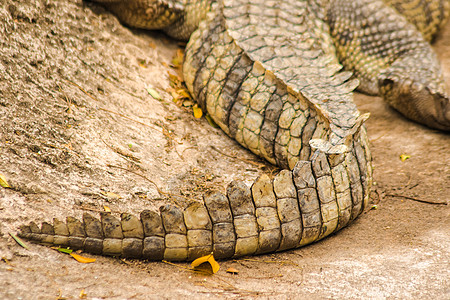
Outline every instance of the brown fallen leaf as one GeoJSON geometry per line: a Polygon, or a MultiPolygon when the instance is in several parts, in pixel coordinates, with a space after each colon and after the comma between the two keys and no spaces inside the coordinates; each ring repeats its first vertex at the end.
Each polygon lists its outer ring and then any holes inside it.
{"type": "Polygon", "coordinates": [[[228,273],[229,273],[237,275],[239,272],[240,271],[232,267],[229,268],[225,271],[228,273]]]}
{"type": "Polygon", "coordinates": [[[171,87],[177,89],[182,89],[183,87],[182,82],[183,84],[183,80],[180,76],[169,73],[168,72],[169,78],[169,82],[171,87]]]}
{"type": "Polygon", "coordinates": [[[187,100],[183,101],[182,105],[185,107],[190,107],[194,105],[194,102],[190,100],[187,100]]]}
{"type": "Polygon", "coordinates": [[[180,68],[182,66],[184,59],[184,54],[182,50],[180,49],[178,49],[175,56],[172,60],[171,63],[174,68],[180,68]]]}
{"type": "Polygon", "coordinates": [[[210,254],[199,258],[198,258],[191,263],[191,265],[194,270],[211,272],[213,274],[217,273],[220,269],[220,265],[215,261],[213,253],[210,254]]]}
{"type": "Polygon", "coordinates": [[[71,256],[76,260],[81,263],[92,263],[96,261],[96,259],[94,258],[90,258],[84,257],[80,255],[74,253],[70,253],[71,256]]]}
{"type": "Polygon", "coordinates": [[[101,191],[100,193],[107,197],[111,199],[120,199],[123,198],[119,195],[115,193],[111,192],[105,192],[101,191]]]}

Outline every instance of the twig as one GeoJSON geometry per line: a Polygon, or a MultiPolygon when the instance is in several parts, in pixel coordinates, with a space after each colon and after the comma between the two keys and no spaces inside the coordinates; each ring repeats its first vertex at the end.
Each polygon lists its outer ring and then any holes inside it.
{"type": "Polygon", "coordinates": [[[253,262],[266,263],[275,263],[282,264],[293,265],[301,268],[298,264],[291,261],[287,261],[275,260],[276,261],[270,260],[262,260],[247,258],[242,258],[234,261],[238,262],[240,260],[253,262]]]}
{"type": "MultiPolygon", "coordinates": [[[[66,79],[66,81],[77,87],[84,93],[91,98],[96,101],[97,101],[99,100],[92,95],[86,91],[80,86],[74,82],[70,80],[66,79]]],[[[67,96],[66,97],[67,99],[67,96]]]]}
{"type": "Polygon", "coordinates": [[[155,182],[154,182],[145,176],[143,175],[123,167],[107,164],[108,167],[121,169],[141,177],[146,180],[153,184],[157,190],[159,194],[165,195],[169,197],[177,197],[182,198],[189,201],[191,201],[193,200],[189,198],[181,195],[177,195],[167,192],[162,191],[155,182]]]}
{"type": "Polygon", "coordinates": [[[188,267],[177,264],[164,260],[162,260],[163,263],[178,267],[178,268],[190,270],[190,268],[188,268],[188,267]]]}
{"type": "MultiPolygon", "coordinates": [[[[84,206],[79,205],[75,205],[78,209],[90,211],[99,213],[103,213],[107,211],[104,210],[96,209],[95,208],[91,208],[84,206]]],[[[120,213],[119,211],[115,211],[111,210],[112,213],[120,213]]]]}
{"type": "Polygon", "coordinates": [[[129,153],[127,153],[121,149],[117,147],[114,147],[105,142],[101,136],[99,136],[100,140],[110,149],[115,152],[128,161],[130,161],[130,160],[135,163],[140,163],[140,159],[136,157],[129,153]]]}
{"type": "Polygon", "coordinates": [[[223,152],[214,146],[212,144],[210,147],[214,150],[223,155],[227,157],[235,159],[240,160],[253,165],[257,167],[261,167],[266,165],[261,163],[256,162],[243,158],[241,158],[227,154],[223,152]]]}
{"type": "Polygon", "coordinates": [[[162,260],[163,263],[177,267],[184,270],[189,271],[193,273],[210,276],[214,275],[213,274],[209,272],[205,271],[190,267],[177,264],[164,260],[162,260]]]}
{"type": "MultiPolygon", "coordinates": [[[[162,130],[162,131],[150,125],[128,117],[120,113],[116,112],[103,108],[97,108],[100,110],[121,116],[121,117],[126,119],[137,123],[150,128],[154,130],[158,131],[162,133],[167,137],[172,140],[174,140],[174,138],[167,132],[164,131],[166,130],[162,130]]],[[[96,101],[98,101],[98,99],[93,96],[83,89],[82,87],[75,83],[71,81],[66,79],[67,81],[68,82],[77,87],[84,93],[91,98],[96,101]]]]}
{"type": "Polygon", "coordinates": [[[412,197],[396,194],[386,194],[386,196],[400,198],[402,198],[418,202],[423,203],[435,205],[448,205],[448,203],[446,202],[434,202],[425,200],[412,197]]]}
{"type": "Polygon", "coordinates": [[[278,274],[276,275],[272,275],[256,277],[252,276],[240,276],[247,279],[266,279],[281,278],[285,276],[282,274],[278,274]]]}
{"type": "Polygon", "coordinates": [[[369,197],[374,200],[373,202],[375,205],[379,204],[382,199],[383,199],[383,195],[380,195],[380,192],[375,187],[375,189],[371,191],[370,195],[375,194],[376,194],[377,198],[376,200],[378,201],[375,202],[375,198],[373,197],[369,197]]]}
{"type": "Polygon", "coordinates": [[[378,141],[378,140],[383,137],[388,133],[383,133],[385,134],[382,134],[379,136],[375,138],[369,139],[369,141],[373,143],[374,142],[378,141]]]}
{"type": "Polygon", "coordinates": [[[160,132],[172,139],[174,139],[168,135],[169,134],[163,132],[163,130],[159,130],[159,129],[148,124],[141,122],[137,120],[135,120],[120,113],[116,112],[103,108],[97,108],[100,110],[114,114],[115,114],[130,121],[136,122],[137,123],[155,130],[160,132]]]}

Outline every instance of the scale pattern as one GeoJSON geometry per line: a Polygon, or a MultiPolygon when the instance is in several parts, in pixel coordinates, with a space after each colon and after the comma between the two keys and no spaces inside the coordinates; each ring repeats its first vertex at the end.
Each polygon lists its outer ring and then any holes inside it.
{"type": "MultiPolygon", "coordinates": [[[[372,177],[371,157],[364,122],[368,116],[359,114],[352,100],[352,93],[360,79],[363,83],[371,81],[370,70],[377,68],[387,86],[396,80],[393,74],[409,64],[396,47],[424,46],[414,53],[423,53],[435,63],[426,40],[402,17],[379,1],[362,0],[357,2],[341,0],[264,1],[260,0],[185,1],[141,0],[126,1],[107,4],[125,22],[134,26],[163,29],[179,38],[190,37],[186,50],[183,72],[187,86],[198,103],[229,136],[256,154],[285,169],[272,178],[263,174],[249,188],[241,182],[230,182],[225,194],[212,191],[204,196],[204,203],[194,203],[184,209],[169,205],[161,207],[159,213],[145,210],[137,217],[123,212],[120,220],[108,213],[102,213],[99,220],[85,213],[82,222],[68,216],[66,223],[54,219],[53,225],[44,222],[40,228],[33,222],[21,228],[20,236],[40,243],[67,246],[99,254],[155,260],[191,260],[213,252],[216,258],[226,258],[293,249],[319,240],[346,226],[367,208],[372,177]],[[391,45],[380,39],[394,27],[385,25],[383,17],[375,14],[379,10],[404,25],[406,34],[391,32],[388,38],[396,37],[391,45]],[[366,67],[369,76],[353,67],[350,53],[360,55],[358,66],[367,58],[377,62],[366,67]],[[160,11],[156,20],[149,20],[154,11],[160,11]],[[389,55],[380,54],[383,42],[389,55]],[[361,31],[354,30],[347,26],[361,26],[361,31]],[[339,58],[346,69],[354,71],[356,75],[344,70],[339,58]]],[[[433,64],[426,78],[433,93],[441,92],[433,64]]],[[[446,14],[432,14],[437,22],[427,20],[423,28],[440,27],[446,14]]],[[[390,0],[399,12],[408,6],[395,6],[398,1],[390,0]]],[[[396,88],[389,87],[381,92],[387,95],[396,88]]],[[[436,32],[428,29],[428,39],[436,32]]],[[[444,3],[435,0],[426,3],[444,3]]]]}
{"type": "Polygon", "coordinates": [[[435,33],[431,28],[437,29],[442,23],[438,23],[448,16],[450,1],[446,0],[420,1],[388,1],[400,10],[407,10],[414,5],[407,17],[397,14],[394,8],[385,5],[382,1],[366,0],[353,1],[349,0],[335,0],[327,12],[327,20],[330,27],[330,34],[335,43],[339,60],[347,70],[351,70],[361,83],[358,89],[370,94],[381,95],[387,103],[407,117],[417,122],[446,131],[450,131],[450,99],[445,90],[445,86],[439,62],[436,55],[426,39],[430,39],[435,33]],[[444,18],[435,20],[431,12],[421,14],[422,18],[417,17],[417,11],[421,3],[426,4],[422,7],[426,12],[439,5],[445,10],[432,9],[436,16],[444,18]],[[408,19],[412,20],[419,29],[425,30],[422,35],[408,19]]]}

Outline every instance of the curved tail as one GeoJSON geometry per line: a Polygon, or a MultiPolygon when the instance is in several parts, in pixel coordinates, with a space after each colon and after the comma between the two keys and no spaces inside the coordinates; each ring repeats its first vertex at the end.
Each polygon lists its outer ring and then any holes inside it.
{"type": "MultiPolygon", "coordinates": [[[[139,218],[127,213],[121,213],[121,221],[109,213],[100,213],[100,221],[85,212],[82,222],[70,216],[65,223],[54,218],[53,225],[44,222],[40,228],[33,222],[26,226],[22,226],[19,236],[39,243],[65,246],[93,253],[131,258],[178,261],[194,259],[212,252],[216,258],[226,258],[279,251],[296,248],[322,239],[345,226],[362,212],[367,202],[370,185],[370,163],[367,159],[367,149],[354,142],[353,147],[334,149],[316,149],[311,161],[299,161],[292,171],[284,170],[271,179],[268,175],[262,174],[249,189],[243,182],[233,182],[228,185],[225,195],[219,192],[212,192],[204,196],[204,203],[193,203],[183,210],[171,205],[162,206],[159,213],[147,210],[142,211],[139,218]]],[[[355,135],[366,134],[363,130],[355,135]]]]}

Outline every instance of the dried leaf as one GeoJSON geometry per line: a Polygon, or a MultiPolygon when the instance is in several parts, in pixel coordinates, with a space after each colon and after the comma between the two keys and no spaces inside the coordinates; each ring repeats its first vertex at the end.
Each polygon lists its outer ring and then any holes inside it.
{"type": "Polygon", "coordinates": [[[169,81],[172,83],[177,85],[182,82],[181,76],[180,78],[178,75],[173,75],[175,74],[168,73],[169,77],[169,81]]]}
{"type": "Polygon", "coordinates": [[[210,254],[199,258],[198,258],[191,263],[192,268],[194,268],[194,270],[206,270],[203,268],[205,263],[207,263],[211,268],[212,274],[216,273],[219,271],[220,267],[220,265],[216,262],[214,258],[213,253],[210,254]]]}
{"type": "Polygon", "coordinates": [[[169,88],[165,90],[167,91],[166,92],[170,93],[173,99],[173,101],[177,101],[176,100],[181,98],[181,97],[173,88],[169,88]]]}
{"type": "Polygon", "coordinates": [[[111,210],[108,206],[104,205],[103,207],[105,212],[111,212],[111,210]]]}
{"type": "Polygon", "coordinates": [[[9,233],[10,236],[22,247],[28,250],[29,250],[28,246],[18,237],[14,234],[13,233],[9,233]]]}
{"type": "Polygon", "coordinates": [[[403,162],[412,157],[410,155],[402,154],[400,156],[401,161],[403,162]]]}
{"type": "Polygon", "coordinates": [[[68,248],[61,248],[61,247],[57,249],[58,251],[63,253],[70,254],[74,251],[73,250],[68,248]]]}
{"type": "Polygon", "coordinates": [[[155,89],[148,87],[146,89],[149,94],[155,99],[157,100],[161,100],[162,99],[158,92],[155,89]]]}
{"type": "Polygon", "coordinates": [[[240,271],[232,267],[229,268],[225,271],[228,273],[234,274],[238,274],[239,272],[240,271]]]}
{"type": "Polygon", "coordinates": [[[107,197],[111,199],[120,199],[123,198],[119,195],[115,193],[111,192],[105,192],[101,191],[101,195],[102,194],[107,197]]]}
{"type": "Polygon", "coordinates": [[[184,58],[184,54],[182,50],[180,49],[178,49],[175,56],[172,60],[172,62],[171,62],[173,67],[178,68],[182,66],[184,58]]]}
{"type": "Polygon", "coordinates": [[[194,102],[190,100],[187,100],[183,101],[183,106],[186,107],[190,107],[194,105],[194,102]]]}
{"type": "Polygon", "coordinates": [[[194,117],[198,119],[202,117],[203,115],[202,109],[199,107],[198,106],[196,103],[193,107],[193,111],[194,117]]]}
{"type": "Polygon", "coordinates": [[[83,288],[80,292],[79,297],[81,299],[87,299],[87,294],[83,288]]]}
{"type": "Polygon", "coordinates": [[[176,92],[183,98],[191,99],[191,95],[189,93],[186,89],[178,89],[176,92]]]}
{"type": "Polygon", "coordinates": [[[5,188],[10,188],[10,185],[7,183],[6,178],[1,172],[0,175],[0,186],[4,187],[5,188]]]}
{"type": "Polygon", "coordinates": [[[76,260],[81,263],[92,263],[96,261],[96,259],[94,258],[90,258],[84,257],[80,255],[74,253],[70,253],[71,256],[76,260]]]}

